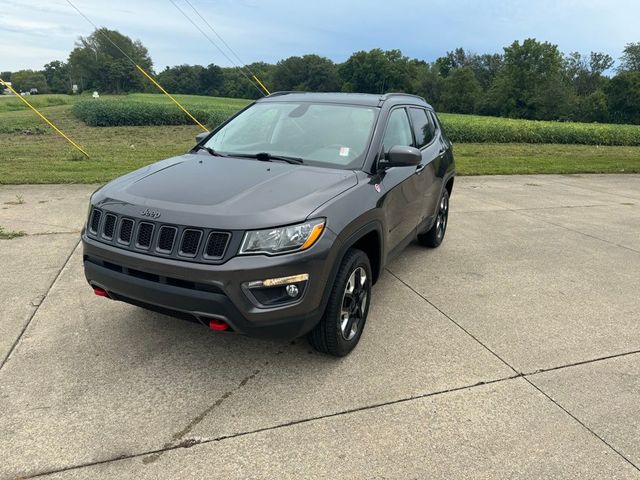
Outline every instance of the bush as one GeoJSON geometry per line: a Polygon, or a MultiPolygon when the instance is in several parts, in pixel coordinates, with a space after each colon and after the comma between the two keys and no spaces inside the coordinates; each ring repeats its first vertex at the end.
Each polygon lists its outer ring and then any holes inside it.
{"type": "Polygon", "coordinates": [[[465,143],[531,143],[564,144],[605,145],[616,146],[640,146],[640,126],[629,125],[600,124],[521,120],[492,117],[487,117],[470,115],[440,114],[439,117],[446,133],[452,142],[465,143]]]}
{"type": "MultiPolygon", "coordinates": [[[[171,125],[183,125],[192,124],[193,120],[174,104],[151,103],[142,101],[93,99],[78,102],[73,107],[73,112],[76,117],[90,126],[104,127],[111,126],[148,126],[171,125]]],[[[210,124],[214,122],[220,122],[235,113],[236,107],[216,107],[212,108],[184,106],[199,122],[210,124]]]]}
{"type": "MultiPolygon", "coordinates": [[[[640,126],[632,125],[538,121],[455,114],[439,114],[446,133],[453,142],[460,143],[527,143],[574,144],[624,146],[640,146],[640,126]]],[[[113,99],[81,100],[72,107],[75,116],[90,126],[127,126],[188,125],[194,122],[175,105],[168,101],[164,103],[119,98],[113,99]]],[[[209,104],[203,102],[193,105],[186,102],[185,107],[202,123],[212,130],[243,107],[237,105],[209,104]]]]}

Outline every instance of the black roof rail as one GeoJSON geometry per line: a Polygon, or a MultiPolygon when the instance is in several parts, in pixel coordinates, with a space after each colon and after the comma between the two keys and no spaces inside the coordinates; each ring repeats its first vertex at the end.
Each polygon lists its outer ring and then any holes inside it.
{"type": "Polygon", "coordinates": [[[417,95],[399,92],[392,92],[381,95],[381,98],[386,100],[390,97],[397,96],[406,96],[416,98],[421,100],[427,103],[425,99],[425,98],[422,97],[417,95]]]}
{"type": "Polygon", "coordinates": [[[274,92],[267,96],[266,98],[280,96],[291,94],[298,94],[309,93],[311,92],[297,91],[276,91],[278,92],[274,92]]]}

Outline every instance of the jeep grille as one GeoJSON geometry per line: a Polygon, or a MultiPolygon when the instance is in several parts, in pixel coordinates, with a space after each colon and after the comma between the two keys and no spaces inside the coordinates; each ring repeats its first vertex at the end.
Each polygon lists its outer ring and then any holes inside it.
{"type": "Polygon", "coordinates": [[[233,236],[232,232],[175,225],[168,225],[157,222],[121,216],[116,213],[93,208],[89,217],[88,235],[96,240],[118,247],[147,254],[199,262],[217,262],[223,259],[233,236]]]}

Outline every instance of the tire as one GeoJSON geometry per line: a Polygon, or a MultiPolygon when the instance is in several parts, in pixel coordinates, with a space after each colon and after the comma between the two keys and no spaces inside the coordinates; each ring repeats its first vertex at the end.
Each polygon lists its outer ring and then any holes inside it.
{"type": "Polygon", "coordinates": [[[318,324],[308,335],[309,342],[317,351],[339,357],[345,356],[353,350],[360,340],[367,318],[371,297],[372,274],[369,258],[363,251],[356,249],[349,249],[345,255],[340,265],[328,302],[324,315],[318,324]]]}
{"type": "Polygon", "coordinates": [[[449,194],[447,189],[445,188],[438,204],[438,211],[436,216],[436,220],[430,230],[424,233],[418,235],[418,240],[421,245],[433,248],[437,248],[443,242],[448,223],[449,201],[449,194]]]}

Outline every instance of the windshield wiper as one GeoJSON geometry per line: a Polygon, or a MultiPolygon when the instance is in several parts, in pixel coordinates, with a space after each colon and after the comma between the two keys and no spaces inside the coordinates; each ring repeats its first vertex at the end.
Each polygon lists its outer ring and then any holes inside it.
{"type": "Polygon", "coordinates": [[[196,152],[200,150],[204,150],[207,151],[210,155],[215,156],[225,157],[229,156],[225,154],[217,151],[210,147],[202,145],[197,145],[194,149],[195,153],[196,152]]]}
{"type": "Polygon", "coordinates": [[[286,162],[292,164],[303,164],[304,162],[303,158],[288,156],[271,154],[267,152],[261,152],[254,154],[232,154],[236,157],[247,158],[254,158],[260,161],[269,161],[278,160],[286,162]]]}

